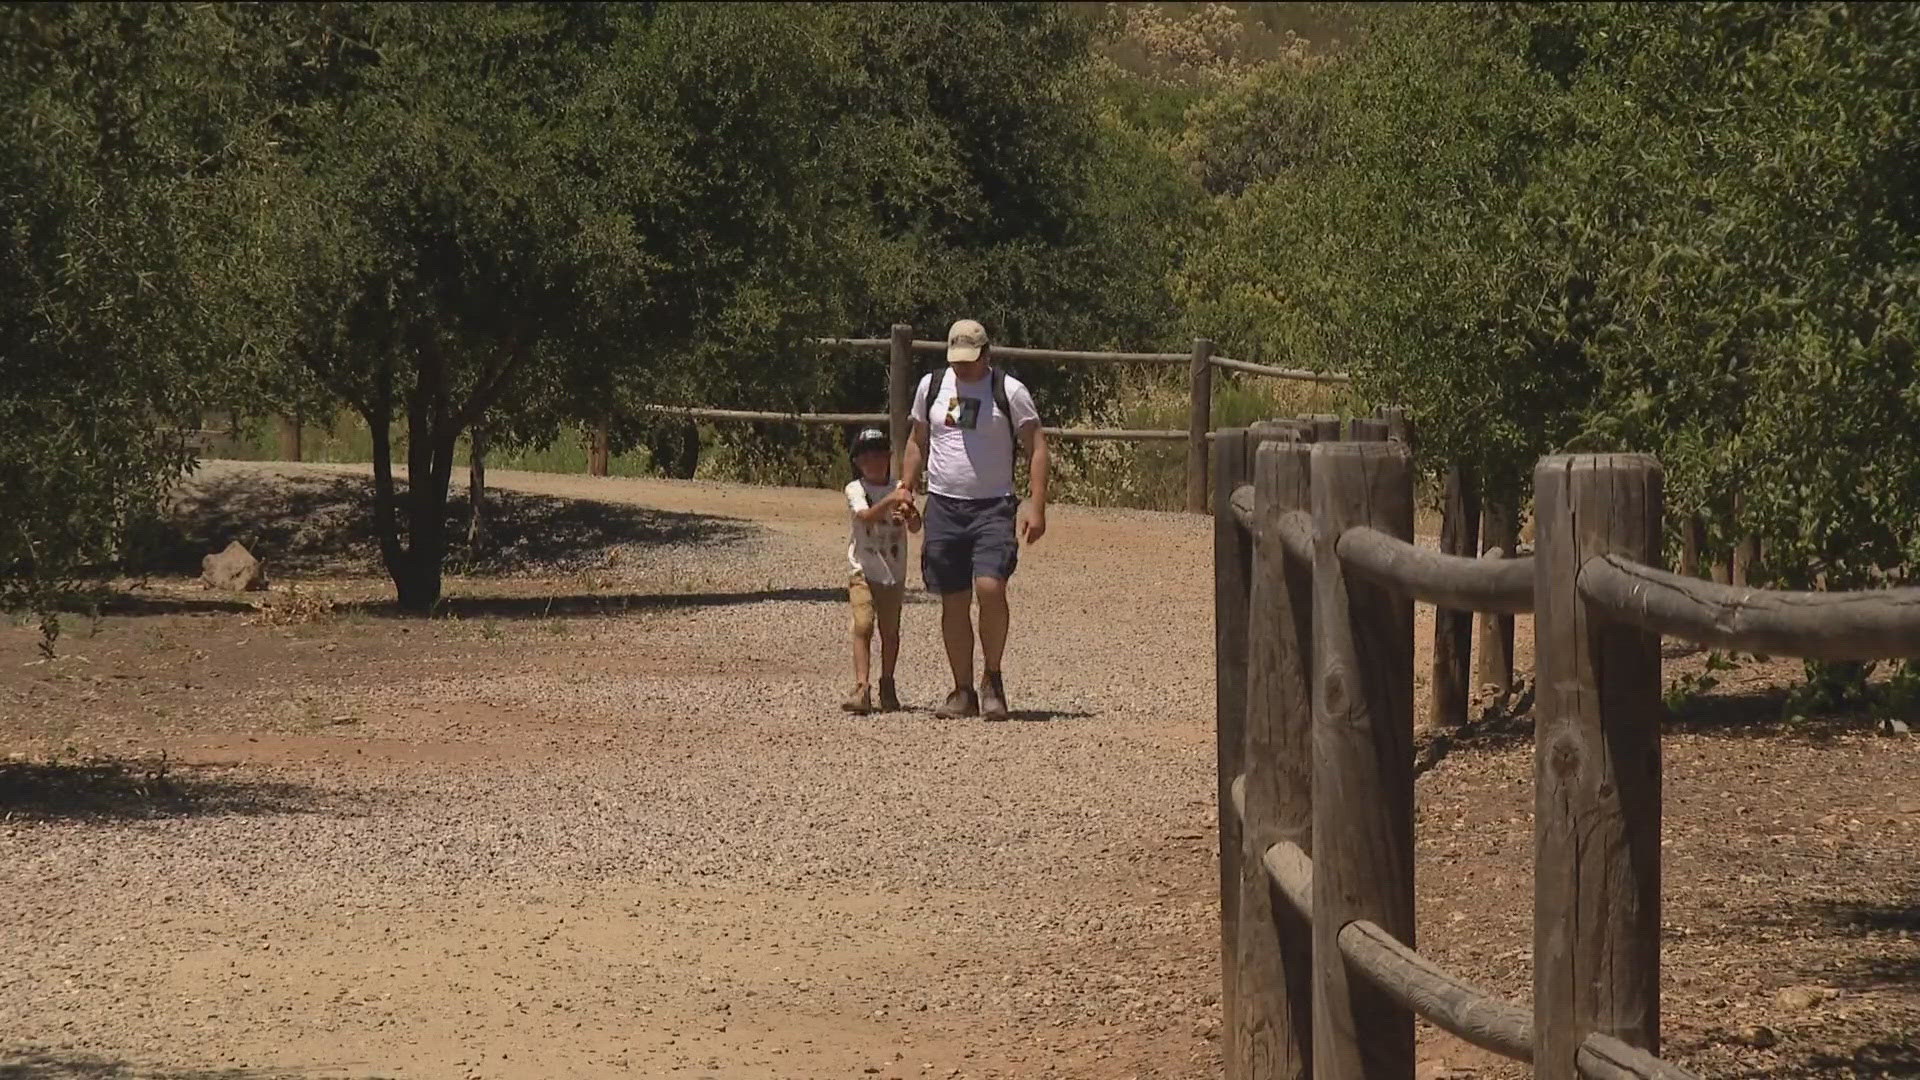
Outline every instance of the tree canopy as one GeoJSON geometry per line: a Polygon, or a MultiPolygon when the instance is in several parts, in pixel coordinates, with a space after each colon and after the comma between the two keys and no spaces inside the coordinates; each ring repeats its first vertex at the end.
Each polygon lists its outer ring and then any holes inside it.
{"type": "MultiPolygon", "coordinates": [[[[1811,4],[1069,5],[1054,4],[40,5],[0,8],[0,301],[0,496],[21,512],[0,541],[0,576],[14,594],[47,588],[119,557],[127,529],[191,459],[189,432],[211,414],[355,410],[374,433],[382,553],[403,604],[429,609],[438,597],[449,477],[458,444],[480,427],[495,445],[540,445],[575,423],[608,423],[623,444],[646,437],[645,402],[788,408],[870,407],[879,390],[873,365],[806,345],[807,338],[980,316],[1007,342],[1171,347],[1191,334],[1286,365],[1352,370],[1361,396],[1414,410],[1426,467],[1464,466],[1496,501],[1517,501],[1537,455],[1571,448],[1652,450],[1666,464],[1674,522],[1697,514],[1716,544],[1756,534],[1775,582],[1844,585],[1908,575],[1920,550],[1920,383],[1912,350],[1917,258],[1913,102],[1920,71],[1920,8],[1833,2],[1811,4]]],[[[1104,371],[1028,371],[1062,412],[1100,400],[1104,371]]]]}

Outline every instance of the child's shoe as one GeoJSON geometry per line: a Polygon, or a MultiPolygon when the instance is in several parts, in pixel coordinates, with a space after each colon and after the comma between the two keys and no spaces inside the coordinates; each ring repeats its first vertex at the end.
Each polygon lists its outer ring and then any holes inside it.
{"type": "Polygon", "coordinates": [[[895,680],[890,677],[882,677],[879,681],[879,710],[883,712],[895,712],[900,711],[902,707],[896,691],[895,680]]]}
{"type": "Polygon", "coordinates": [[[868,684],[862,683],[856,686],[842,705],[843,711],[853,714],[863,715],[872,712],[871,704],[870,691],[868,684]]]}

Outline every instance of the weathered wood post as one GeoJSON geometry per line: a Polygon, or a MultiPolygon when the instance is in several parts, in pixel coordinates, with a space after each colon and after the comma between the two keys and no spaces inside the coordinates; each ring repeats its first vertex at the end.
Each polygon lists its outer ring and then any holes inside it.
{"type": "MultiPolygon", "coordinates": [[[[1247,480],[1247,430],[1238,428],[1219,431],[1212,448],[1215,610],[1217,789],[1220,885],[1223,1043],[1238,1024],[1237,1001],[1238,976],[1236,970],[1241,839],[1238,816],[1232,804],[1232,787],[1241,770],[1247,700],[1248,622],[1252,540],[1236,521],[1230,501],[1234,489],[1247,480]]],[[[1228,1080],[1242,1080],[1228,1053],[1228,1080]]]]}
{"type": "Polygon", "coordinates": [[[1187,474],[1187,508],[1190,513],[1205,513],[1208,487],[1208,434],[1211,427],[1212,343],[1209,339],[1195,338],[1189,370],[1190,386],[1187,474]]]}
{"type": "Polygon", "coordinates": [[[1288,558],[1279,536],[1280,519],[1289,511],[1308,511],[1312,425],[1293,421],[1274,424],[1279,441],[1263,442],[1255,451],[1255,502],[1258,525],[1254,538],[1243,793],[1241,872],[1237,960],[1237,1019],[1228,1056],[1246,1080],[1307,1080],[1311,1073],[1312,1015],[1312,928],[1274,889],[1264,867],[1264,853],[1277,842],[1290,841],[1311,854],[1312,708],[1311,704],[1312,566],[1288,558]]]}
{"type": "Polygon", "coordinates": [[[301,442],[302,432],[302,424],[298,419],[282,416],[277,418],[276,427],[278,447],[278,458],[283,461],[297,462],[302,460],[301,442]]]}
{"type": "Polygon", "coordinates": [[[1409,598],[1345,573],[1335,546],[1347,529],[1367,525],[1408,542],[1413,538],[1412,472],[1407,448],[1398,442],[1322,443],[1312,449],[1310,481],[1314,523],[1314,702],[1312,812],[1314,828],[1313,929],[1313,1074],[1320,1080],[1411,1080],[1414,1066],[1413,1014],[1347,971],[1336,941],[1341,928],[1355,919],[1369,919],[1413,948],[1413,614],[1409,598]]]}
{"type": "MultiPolygon", "coordinates": [[[[1479,614],[1477,632],[1480,644],[1474,679],[1476,687],[1494,686],[1502,694],[1512,691],[1513,663],[1514,619],[1512,615],[1487,612],[1479,614]]],[[[1481,535],[1482,558],[1515,558],[1518,541],[1516,514],[1502,505],[1489,500],[1483,505],[1481,535]]]]}
{"type": "Polygon", "coordinates": [[[610,458],[608,425],[604,420],[595,424],[592,430],[589,451],[589,475],[596,477],[604,477],[609,474],[610,458]]]}
{"type": "MultiPolygon", "coordinates": [[[[1429,722],[1439,728],[1463,727],[1468,719],[1471,648],[1474,613],[1436,607],[1429,722]]],[[[1439,550],[1445,554],[1466,557],[1477,556],[1480,509],[1478,488],[1472,468],[1455,464],[1446,470],[1439,550]]]]}
{"type": "Polygon", "coordinates": [[[1615,554],[1657,567],[1661,549],[1662,475],[1658,462],[1646,455],[1555,455],[1542,460],[1535,470],[1536,774],[1534,960],[1535,1075],[1546,1080],[1573,1080],[1577,1047],[1589,1032],[1603,1032],[1650,1052],[1658,1053],[1661,781],[1659,733],[1661,714],[1659,635],[1609,620],[1582,599],[1575,585],[1581,566],[1598,555],[1615,554]]]}
{"type": "Polygon", "coordinates": [[[888,380],[889,437],[892,449],[892,473],[897,478],[901,475],[906,444],[911,431],[909,414],[914,391],[912,337],[912,328],[910,324],[896,323],[891,326],[888,380]]]}
{"type": "Polygon", "coordinates": [[[1387,441],[1390,433],[1389,423],[1385,419],[1356,417],[1350,420],[1348,426],[1348,440],[1353,441],[1387,441]]]}
{"type": "Polygon", "coordinates": [[[1339,417],[1327,414],[1299,414],[1299,419],[1313,424],[1315,441],[1324,443],[1341,441],[1345,426],[1339,417]]]}
{"type": "Polygon", "coordinates": [[[1402,442],[1412,448],[1413,442],[1413,429],[1405,408],[1400,406],[1378,406],[1376,410],[1376,416],[1387,421],[1390,439],[1402,442]]]}
{"type": "Polygon", "coordinates": [[[1706,545],[1705,522],[1698,512],[1687,515],[1682,527],[1682,544],[1679,573],[1689,577],[1700,577],[1701,554],[1706,545]]]}

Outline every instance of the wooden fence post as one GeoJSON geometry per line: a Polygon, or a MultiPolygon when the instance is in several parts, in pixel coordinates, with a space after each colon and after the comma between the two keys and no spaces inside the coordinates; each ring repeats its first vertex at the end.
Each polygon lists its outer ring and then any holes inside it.
{"type": "Polygon", "coordinates": [[[1348,426],[1348,440],[1353,441],[1387,441],[1390,434],[1389,424],[1385,419],[1356,417],[1350,420],[1348,426]]]}
{"type": "Polygon", "coordinates": [[[1290,905],[1278,897],[1264,868],[1264,854],[1275,842],[1290,841],[1311,854],[1312,709],[1311,704],[1312,569],[1287,557],[1278,535],[1279,519],[1287,511],[1308,510],[1312,426],[1298,422],[1274,423],[1278,441],[1262,443],[1255,451],[1256,529],[1251,587],[1240,893],[1238,913],[1236,1023],[1226,1055],[1246,1080],[1306,1080],[1311,1074],[1312,1016],[1312,928],[1290,905]]]}
{"type": "Polygon", "coordinates": [[[1194,513],[1205,513],[1208,487],[1208,434],[1211,428],[1212,342],[1203,338],[1195,338],[1190,364],[1190,402],[1188,436],[1187,488],[1187,510],[1194,513]]]}
{"type": "MultiPolygon", "coordinates": [[[[1471,647],[1474,613],[1436,607],[1429,723],[1438,728],[1456,728],[1466,724],[1468,717],[1471,647]]],[[[1467,557],[1477,556],[1480,508],[1478,488],[1472,468],[1455,464],[1446,471],[1439,548],[1443,554],[1467,557]]]]}
{"type": "Polygon", "coordinates": [[[1415,945],[1413,894],[1413,603],[1403,595],[1345,573],[1335,548],[1340,535],[1353,526],[1370,526],[1405,541],[1413,538],[1413,490],[1409,451],[1398,442],[1316,444],[1311,459],[1314,554],[1313,904],[1313,1071],[1321,1080],[1411,1080],[1414,1068],[1413,1014],[1357,977],[1349,977],[1336,937],[1354,919],[1370,919],[1411,948],[1415,945]]]}
{"type": "MultiPolygon", "coordinates": [[[[1514,624],[1514,616],[1495,613],[1481,613],[1478,617],[1478,636],[1480,644],[1474,679],[1476,687],[1492,686],[1504,694],[1512,690],[1514,624]]],[[[1496,549],[1500,558],[1514,558],[1518,541],[1517,514],[1502,505],[1488,500],[1482,510],[1481,546],[1483,556],[1490,557],[1496,549]]]]}
{"type": "MultiPolygon", "coordinates": [[[[1244,428],[1219,431],[1212,448],[1215,609],[1216,703],[1222,988],[1222,1041],[1226,1046],[1238,1024],[1236,971],[1241,838],[1238,817],[1232,802],[1232,784],[1240,773],[1247,702],[1247,644],[1251,555],[1250,539],[1239,525],[1231,508],[1232,491],[1247,480],[1248,433],[1244,428]]],[[[1227,1052],[1228,1080],[1242,1080],[1227,1052]]]]}
{"type": "Polygon", "coordinates": [[[912,343],[912,328],[910,324],[896,323],[891,328],[888,379],[889,436],[892,449],[892,474],[897,479],[902,473],[905,447],[912,430],[909,415],[914,389],[912,343]]]}
{"type": "Polygon", "coordinates": [[[1705,522],[1699,513],[1688,514],[1682,526],[1682,544],[1679,573],[1689,577],[1700,577],[1701,554],[1706,545],[1705,522]]]}
{"type": "Polygon", "coordinates": [[[297,462],[302,460],[301,440],[302,434],[302,423],[297,419],[282,416],[277,418],[276,424],[279,460],[297,462]]]}
{"type": "Polygon", "coordinates": [[[605,421],[596,422],[592,430],[589,452],[589,475],[596,477],[604,477],[609,475],[610,459],[608,426],[605,421]]]}
{"type": "Polygon", "coordinates": [[[1662,713],[1659,635],[1607,620],[1577,593],[1576,577],[1585,561],[1610,552],[1655,567],[1661,563],[1662,473],[1650,455],[1556,455],[1542,460],[1535,470],[1536,542],[1536,768],[1534,962],[1535,1076],[1548,1080],[1574,1080],[1577,1047],[1589,1032],[1602,1032],[1658,1054],[1661,794],[1659,728],[1662,713]]]}
{"type": "Polygon", "coordinates": [[[1342,439],[1345,426],[1339,417],[1327,414],[1300,414],[1298,418],[1311,424],[1314,430],[1314,438],[1316,442],[1336,442],[1342,439]]]}
{"type": "Polygon", "coordinates": [[[1376,415],[1388,423],[1389,439],[1400,441],[1412,449],[1413,439],[1412,426],[1405,408],[1400,406],[1381,406],[1376,408],[1376,415]]]}

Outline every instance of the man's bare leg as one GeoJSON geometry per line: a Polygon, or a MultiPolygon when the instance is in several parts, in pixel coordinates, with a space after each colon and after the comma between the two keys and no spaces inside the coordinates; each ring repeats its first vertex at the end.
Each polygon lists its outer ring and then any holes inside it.
{"type": "Polygon", "coordinates": [[[985,665],[980,694],[981,714],[987,720],[1006,720],[1009,715],[1001,674],[1001,663],[1008,634],[1010,620],[1005,580],[979,576],[974,580],[980,608],[979,631],[985,665]]]}
{"type": "Polygon", "coordinates": [[[979,605],[979,637],[985,663],[985,671],[999,674],[1009,631],[1010,615],[1004,578],[978,577],[973,582],[979,605]]]}
{"type": "Polygon", "coordinates": [[[973,629],[971,616],[972,592],[966,591],[942,594],[942,634],[956,689],[972,689],[973,629]]]}

